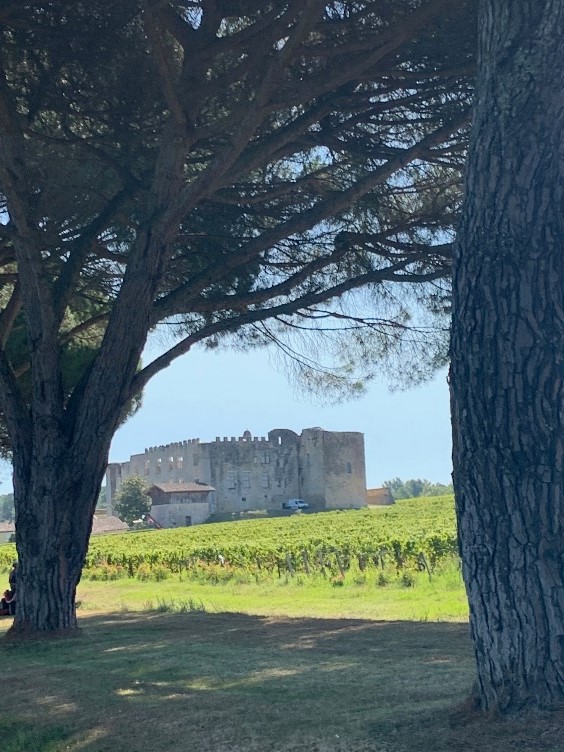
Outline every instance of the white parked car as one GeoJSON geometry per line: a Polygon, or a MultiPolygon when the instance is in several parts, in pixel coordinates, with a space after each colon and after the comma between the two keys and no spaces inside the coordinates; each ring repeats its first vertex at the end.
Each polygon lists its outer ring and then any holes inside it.
{"type": "Polygon", "coordinates": [[[309,504],[302,499],[290,499],[287,501],[282,503],[282,508],[290,510],[300,510],[309,508],[309,504]]]}

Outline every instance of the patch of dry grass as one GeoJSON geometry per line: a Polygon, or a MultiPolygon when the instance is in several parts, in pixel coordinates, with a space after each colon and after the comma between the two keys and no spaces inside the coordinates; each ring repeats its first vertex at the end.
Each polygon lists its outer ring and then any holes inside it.
{"type": "Polygon", "coordinates": [[[466,624],[445,623],[379,622],[360,620],[274,618],[235,614],[165,614],[82,616],[82,639],[62,639],[24,644],[3,643],[0,648],[2,662],[9,678],[0,683],[2,752],[253,752],[452,752],[564,752],[561,714],[503,722],[464,711],[462,704],[472,680],[473,666],[466,624]]]}

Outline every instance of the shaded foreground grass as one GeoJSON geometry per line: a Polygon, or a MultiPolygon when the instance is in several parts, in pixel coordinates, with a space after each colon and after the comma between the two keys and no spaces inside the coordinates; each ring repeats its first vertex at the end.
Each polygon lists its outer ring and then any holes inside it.
{"type": "Polygon", "coordinates": [[[0,684],[2,751],[9,752],[157,752],[190,750],[194,752],[412,752],[485,752],[563,752],[561,714],[507,722],[480,718],[457,709],[466,695],[474,672],[466,624],[449,623],[383,622],[340,619],[295,619],[229,614],[117,614],[81,617],[82,637],[22,643],[1,642],[0,652],[7,679],[0,684]]]}

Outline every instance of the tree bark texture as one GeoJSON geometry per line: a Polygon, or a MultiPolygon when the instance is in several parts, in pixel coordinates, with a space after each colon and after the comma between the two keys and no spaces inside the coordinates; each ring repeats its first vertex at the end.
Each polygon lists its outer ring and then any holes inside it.
{"type": "Polygon", "coordinates": [[[564,703],[564,203],[564,2],[560,0],[482,0],[480,11],[480,50],[473,130],[466,181],[466,196],[455,256],[451,378],[454,476],[460,542],[478,673],[477,693],[483,709],[508,712],[525,707],[550,707],[564,703]]]}
{"type": "Polygon", "coordinates": [[[105,467],[111,434],[98,444],[96,461],[78,453],[51,430],[45,437],[43,451],[32,452],[30,466],[14,461],[14,487],[16,506],[17,543],[19,560],[16,601],[16,616],[11,630],[12,634],[71,631],[77,628],[75,595],[87,551],[94,511],[105,467]]]}

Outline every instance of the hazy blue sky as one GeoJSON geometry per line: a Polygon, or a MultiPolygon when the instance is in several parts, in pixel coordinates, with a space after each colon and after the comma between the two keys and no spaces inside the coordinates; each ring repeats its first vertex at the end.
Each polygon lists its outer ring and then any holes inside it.
{"type": "Polygon", "coordinates": [[[264,436],[273,428],[289,428],[299,433],[304,428],[318,426],[328,430],[364,432],[365,438],[368,487],[380,486],[384,481],[397,476],[403,479],[421,477],[436,482],[450,483],[451,463],[451,445],[448,390],[445,371],[441,371],[432,382],[409,391],[391,393],[385,383],[372,383],[361,399],[333,406],[321,406],[295,392],[285,375],[274,368],[266,351],[239,352],[193,351],[154,378],[146,388],[142,408],[115,434],[110,453],[110,461],[126,461],[131,454],[143,452],[145,447],[196,438],[203,442],[214,441],[216,436],[240,437],[246,428],[255,436],[264,436]]]}
{"type": "MultiPolygon", "coordinates": [[[[295,392],[285,374],[276,370],[267,351],[242,352],[193,351],[156,376],[146,388],[141,409],[115,434],[110,453],[110,461],[126,461],[131,454],[143,452],[146,447],[199,437],[202,442],[214,441],[216,436],[240,437],[246,428],[255,436],[265,436],[273,428],[290,428],[298,433],[304,428],[317,426],[334,431],[359,431],[364,433],[368,487],[377,487],[390,478],[426,478],[434,482],[450,483],[451,463],[451,444],[448,391],[445,371],[441,371],[430,383],[408,391],[391,392],[385,383],[372,382],[365,397],[334,406],[321,406],[295,392]]],[[[0,492],[11,491],[10,468],[5,465],[0,492]]]]}

